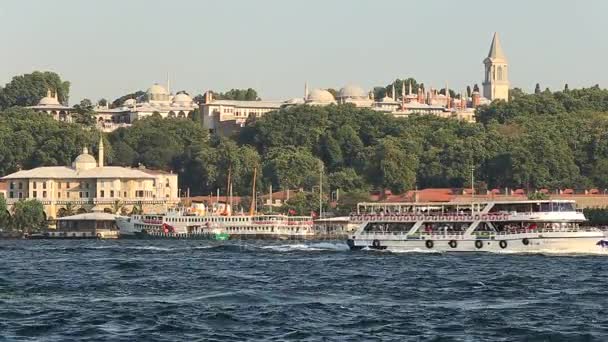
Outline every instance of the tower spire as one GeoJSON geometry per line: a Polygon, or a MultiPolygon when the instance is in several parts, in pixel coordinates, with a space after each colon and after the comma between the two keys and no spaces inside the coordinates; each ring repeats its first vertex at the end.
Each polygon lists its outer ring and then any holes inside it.
{"type": "Polygon", "coordinates": [[[489,53],[488,54],[488,58],[493,59],[499,59],[506,60],[506,58],[502,49],[499,38],[497,31],[496,33],[495,31],[492,41],[489,53]]]}
{"type": "Polygon", "coordinates": [[[304,89],[304,99],[305,101],[308,97],[308,86],[307,82],[305,82],[304,89]]]}
{"type": "Polygon", "coordinates": [[[170,87],[170,75],[168,71],[167,74],[167,91],[170,95],[171,94],[170,87]]]}

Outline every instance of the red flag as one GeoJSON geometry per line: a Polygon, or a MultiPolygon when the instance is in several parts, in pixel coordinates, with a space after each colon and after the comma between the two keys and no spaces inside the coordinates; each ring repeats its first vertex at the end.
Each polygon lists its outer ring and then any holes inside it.
{"type": "Polygon", "coordinates": [[[293,209],[289,209],[288,212],[289,215],[295,215],[296,213],[297,212],[293,209]]]}
{"type": "Polygon", "coordinates": [[[312,210],[310,215],[314,218],[316,218],[318,216],[316,212],[313,211],[312,210]]]}

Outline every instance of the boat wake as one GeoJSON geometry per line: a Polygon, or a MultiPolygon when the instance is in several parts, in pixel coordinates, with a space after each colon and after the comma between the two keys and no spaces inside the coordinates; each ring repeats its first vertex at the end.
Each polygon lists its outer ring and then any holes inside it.
{"type": "Polygon", "coordinates": [[[320,243],[300,244],[271,245],[259,247],[262,249],[270,250],[282,252],[297,251],[348,251],[349,247],[344,243],[318,242],[320,243]]]}

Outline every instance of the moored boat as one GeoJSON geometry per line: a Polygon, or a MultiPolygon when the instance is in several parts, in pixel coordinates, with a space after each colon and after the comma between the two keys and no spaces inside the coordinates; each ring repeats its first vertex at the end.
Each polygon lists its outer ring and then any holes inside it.
{"type": "Polygon", "coordinates": [[[128,218],[117,218],[117,224],[120,229],[120,238],[171,238],[224,240],[233,239],[305,239],[315,236],[312,217],[302,216],[289,216],[280,214],[270,215],[221,215],[215,214],[203,215],[180,208],[161,215],[150,214],[142,215],[134,215],[128,218]]]}
{"type": "Polygon", "coordinates": [[[584,226],[586,219],[582,212],[576,210],[574,200],[529,200],[527,201],[490,201],[467,203],[360,203],[351,220],[359,223],[359,228],[348,238],[347,243],[351,249],[361,249],[365,248],[394,251],[467,252],[479,251],[496,252],[589,253],[608,252],[608,245],[603,232],[596,228],[584,226]]]}

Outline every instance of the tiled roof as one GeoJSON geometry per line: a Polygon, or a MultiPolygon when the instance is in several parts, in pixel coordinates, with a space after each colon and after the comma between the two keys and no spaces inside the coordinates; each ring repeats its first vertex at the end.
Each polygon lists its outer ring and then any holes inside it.
{"type": "Polygon", "coordinates": [[[98,178],[120,178],[135,179],[139,178],[152,179],[155,177],[148,173],[135,169],[113,166],[96,167],[91,169],[78,171],[74,168],[63,166],[50,166],[46,167],[40,167],[29,170],[23,170],[7,175],[1,179],[14,179],[37,178],[79,178],[83,179],[98,178]]]}

